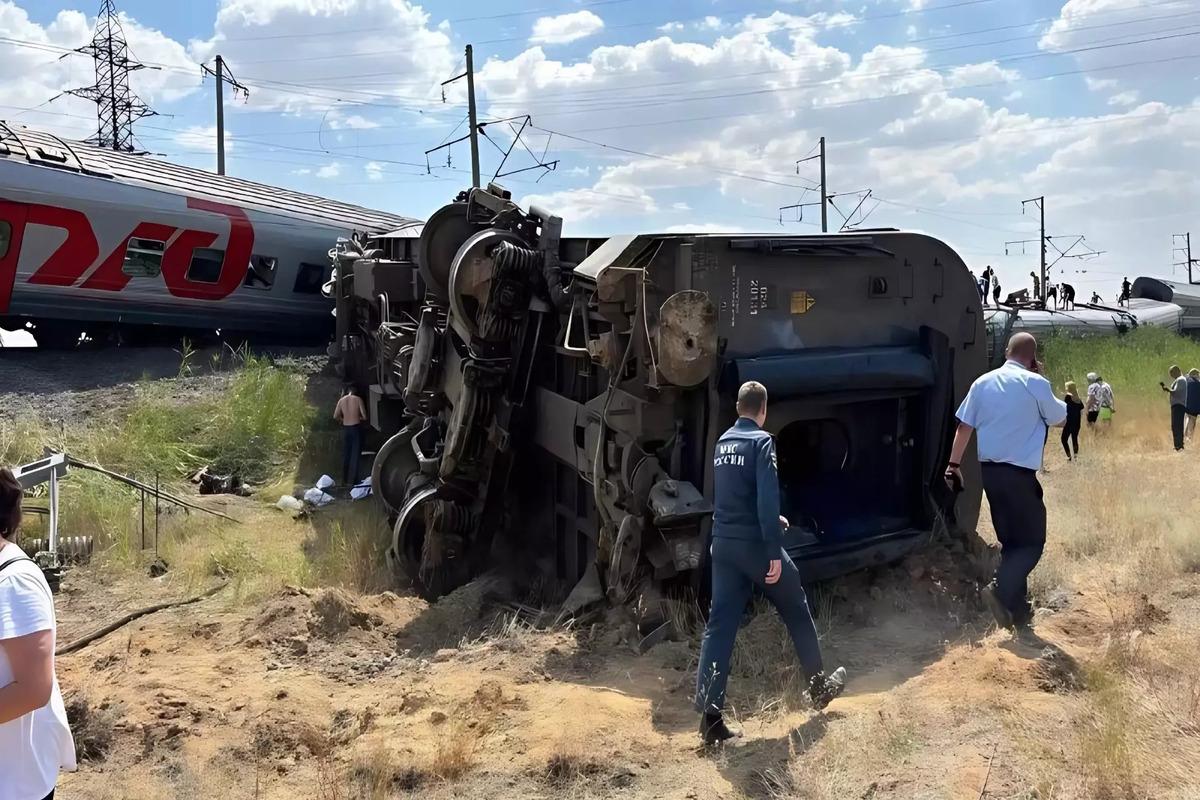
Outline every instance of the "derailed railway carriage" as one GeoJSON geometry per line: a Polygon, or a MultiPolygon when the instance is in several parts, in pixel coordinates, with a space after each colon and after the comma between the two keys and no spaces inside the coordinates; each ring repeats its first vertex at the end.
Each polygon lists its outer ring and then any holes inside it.
{"type": "Polygon", "coordinates": [[[181,335],[204,336],[218,329],[229,335],[274,338],[283,342],[328,341],[332,320],[321,290],[329,275],[329,243],[356,230],[378,232],[419,225],[416,220],[126,153],[117,152],[0,122],[0,329],[32,328],[39,346],[74,346],[85,332],[93,341],[168,341],[181,335]]]}
{"type": "Polygon", "coordinates": [[[986,363],[987,345],[979,298],[965,264],[949,246],[925,235],[889,230],[813,236],[653,234],[589,238],[562,238],[560,220],[541,208],[522,209],[495,185],[465,193],[430,217],[418,239],[401,234],[341,246],[334,283],[339,349],[345,375],[366,393],[373,424],[388,436],[374,461],[373,483],[393,522],[391,561],[431,597],[444,594],[508,555],[574,589],[575,600],[647,598],[671,583],[699,582],[706,562],[714,441],[734,421],[734,398],[741,381],[759,379],[770,392],[769,429],[776,437],[787,550],[810,581],[894,560],[951,529],[974,530],[980,502],[978,467],[973,459],[964,464],[967,489],[952,495],[941,477],[952,439],[956,406],[986,363]]]}

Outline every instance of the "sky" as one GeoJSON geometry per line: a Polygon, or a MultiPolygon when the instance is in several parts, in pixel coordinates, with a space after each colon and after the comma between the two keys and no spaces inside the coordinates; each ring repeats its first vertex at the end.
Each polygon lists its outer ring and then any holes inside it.
{"type": "MultiPolygon", "coordinates": [[[[1200,0],[528,0],[445,0],[421,4],[407,0],[117,0],[130,50],[149,67],[132,75],[133,88],[159,115],[135,124],[136,140],[155,157],[215,170],[214,83],[200,69],[220,53],[249,96],[225,92],[228,174],[423,218],[470,184],[470,153],[465,141],[427,155],[426,151],[467,133],[465,81],[441,84],[464,71],[464,45],[473,44],[484,178],[516,170],[500,180],[521,204],[538,204],[562,216],[567,235],[693,230],[818,233],[819,208],[779,208],[819,201],[817,143],[826,137],[831,231],[846,225],[922,230],[949,241],[976,273],[992,264],[1006,292],[1031,285],[1029,272],[1038,266],[1038,209],[1024,200],[1044,196],[1051,255],[1099,252],[1095,257],[1058,259],[1051,280],[1073,283],[1083,299],[1095,291],[1112,300],[1125,275],[1182,276],[1172,236],[1190,230],[1200,239],[1200,0]]],[[[95,131],[95,106],[62,91],[94,80],[92,59],[69,51],[90,41],[100,0],[0,0],[0,74],[23,78],[0,81],[0,119],[80,139],[95,131]]]]}

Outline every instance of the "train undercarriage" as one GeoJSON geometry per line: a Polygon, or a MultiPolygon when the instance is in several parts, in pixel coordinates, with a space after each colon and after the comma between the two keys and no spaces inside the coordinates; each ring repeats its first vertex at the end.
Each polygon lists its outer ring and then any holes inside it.
{"type": "Polygon", "coordinates": [[[339,242],[330,292],[336,300],[336,355],[344,378],[367,397],[372,425],[386,437],[373,463],[372,482],[393,527],[388,559],[429,598],[451,591],[502,560],[570,588],[572,603],[649,601],[671,586],[701,586],[710,524],[711,446],[734,419],[733,397],[741,380],[760,379],[772,394],[768,427],[776,436],[784,512],[792,522],[784,544],[810,580],[894,560],[957,526],[973,531],[979,505],[977,464],[966,463],[969,490],[953,495],[938,477],[949,447],[955,406],[986,363],[986,342],[977,293],[960,258],[943,243],[917,234],[885,230],[828,236],[653,234],[591,238],[563,238],[561,219],[540,208],[521,209],[504,189],[494,185],[465,192],[430,218],[420,235],[339,242]]]}

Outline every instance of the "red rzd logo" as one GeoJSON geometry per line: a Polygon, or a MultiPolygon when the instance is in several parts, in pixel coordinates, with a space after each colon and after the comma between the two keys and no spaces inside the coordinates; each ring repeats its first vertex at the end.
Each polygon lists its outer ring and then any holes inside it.
{"type": "MultiPolygon", "coordinates": [[[[130,238],[143,238],[169,242],[162,259],[162,276],[170,295],[186,299],[218,300],[228,296],[242,283],[249,265],[254,241],[253,227],[244,211],[234,206],[197,198],[187,198],[188,208],[223,216],[229,220],[229,233],[219,276],[215,282],[201,282],[188,279],[187,273],[195,249],[210,247],[220,234],[141,221],[100,263],[80,288],[120,291],[129,283],[130,277],[121,270],[130,238]]],[[[90,222],[84,213],[76,210],[30,203],[27,207],[25,222],[63,229],[67,237],[29,279],[29,283],[71,287],[98,262],[99,247],[90,222]]]]}

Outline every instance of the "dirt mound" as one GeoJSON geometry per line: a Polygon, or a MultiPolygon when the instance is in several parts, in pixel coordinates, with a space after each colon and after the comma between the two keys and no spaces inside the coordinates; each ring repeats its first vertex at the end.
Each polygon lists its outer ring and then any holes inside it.
{"type": "Polygon", "coordinates": [[[267,665],[270,671],[291,663],[311,664],[324,674],[348,680],[373,676],[391,667],[397,658],[395,641],[399,632],[425,611],[425,604],[416,598],[401,598],[391,593],[358,597],[338,588],[313,590],[288,586],[266,602],[258,614],[243,625],[241,644],[247,647],[265,647],[276,659],[267,665]]]}
{"type": "Polygon", "coordinates": [[[485,575],[441,598],[429,606],[402,630],[399,637],[400,648],[417,653],[429,653],[448,648],[456,647],[462,642],[479,635],[492,622],[486,613],[511,595],[511,585],[505,579],[495,576],[485,575]]]}
{"type": "Polygon", "coordinates": [[[331,589],[317,592],[312,598],[312,615],[308,622],[309,632],[330,640],[354,628],[369,631],[383,624],[382,617],[364,610],[350,595],[340,589],[331,589]]]}

